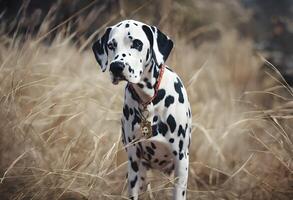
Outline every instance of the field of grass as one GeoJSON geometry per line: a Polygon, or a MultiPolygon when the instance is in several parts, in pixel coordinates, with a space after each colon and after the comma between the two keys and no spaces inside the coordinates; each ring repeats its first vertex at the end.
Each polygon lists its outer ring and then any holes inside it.
{"type": "MultiPolygon", "coordinates": [[[[74,44],[73,36],[61,29],[52,42],[47,44],[39,40],[40,35],[10,36],[2,32],[0,36],[0,193],[1,199],[119,199],[127,199],[126,170],[126,155],[121,144],[120,118],[122,111],[124,82],[116,86],[111,84],[108,74],[101,72],[90,49],[84,50],[74,44]]],[[[259,54],[254,51],[252,41],[240,37],[236,31],[220,31],[219,39],[211,42],[204,42],[196,48],[183,37],[175,37],[175,47],[167,63],[175,71],[180,75],[187,89],[192,108],[193,121],[189,177],[187,199],[293,199],[293,135],[293,92],[276,69],[259,54]]],[[[173,179],[155,171],[149,173],[150,184],[147,192],[142,195],[142,199],[170,199],[173,179]]]]}

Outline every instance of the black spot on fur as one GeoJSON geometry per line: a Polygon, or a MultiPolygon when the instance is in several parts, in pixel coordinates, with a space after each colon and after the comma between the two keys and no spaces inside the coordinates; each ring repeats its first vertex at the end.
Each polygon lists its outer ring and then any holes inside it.
{"type": "Polygon", "coordinates": [[[179,143],[179,152],[181,152],[183,147],[183,140],[180,140],[179,143]]]}
{"type": "Polygon", "coordinates": [[[133,109],[131,108],[129,108],[129,111],[130,115],[133,115],[133,109]]]}
{"type": "Polygon", "coordinates": [[[120,23],[115,27],[119,27],[122,23],[120,23]]]}
{"type": "Polygon", "coordinates": [[[147,78],[145,78],[144,81],[146,84],[147,88],[152,89],[152,86],[150,82],[149,82],[147,78]]]}
{"type": "Polygon", "coordinates": [[[166,163],[168,161],[165,160],[163,160],[159,162],[159,164],[160,166],[166,163]]]}
{"type": "MultiPolygon", "coordinates": [[[[156,66],[153,71],[153,76],[156,80],[159,76],[160,71],[157,69],[157,68],[156,66]]],[[[155,64],[154,63],[154,65],[155,65],[155,64]]]]}
{"type": "Polygon", "coordinates": [[[156,147],[154,143],[152,141],[151,143],[151,147],[154,149],[156,149],[156,147]]]}
{"type": "Polygon", "coordinates": [[[137,83],[138,87],[143,88],[144,88],[144,85],[141,83],[137,83]]]}
{"type": "Polygon", "coordinates": [[[140,148],[136,148],[136,156],[139,158],[141,158],[141,152],[140,148]]]}
{"type": "Polygon", "coordinates": [[[184,156],[183,152],[182,154],[181,152],[179,155],[179,160],[182,160],[184,156]]]}
{"type": "Polygon", "coordinates": [[[138,24],[136,23],[132,23],[136,26],[138,26],[138,24]]]}
{"type": "Polygon", "coordinates": [[[160,89],[159,91],[158,89],[157,96],[154,98],[153,103],[155,105],[159,102],[164,99],[166,93],[165,89],[160,89]]]}
{"type": "Polygon", "coordinates": [[[136,92],[134,91],[133,90],[129,85],[127,85],[126,89],[126,91],[127,89],[130,94],[132,99],[136,100],[137,101],[141,100],[140,99],[136,92]]]}
{"type": "Polygon", "coordinates": [[[134,69],[133,69],[129,66],[128,70],[129,70],[130,73],[134,73],[134,69]]]}
{"type": "Polygon", "coordinates": [[[123,53],[122,56],[125,57],[127,55],[123,53]]]}
{"type": "Polygon", "coordinates": [[[138,145],[142,151],[142,148],[143,150],[141,142],[138,142],[138,145]]]}
{"type": "Polygon", "coordinates": [[[147,146],[146,145],[146,150],[149,154],[154,155],[155,153],[153,149],[147,146]]]}
{"type": "Polygon", "coordinates": [[[180,125],[178,131],[178,136],[179,138],[181,134],[182,135],[184,139],[185,137],[186,130],[183,129],[182,125],[180,125]]]}
{"type": "Polygon", "coordinates": [[[150,82],[146,82],[146,84],[147,88],[152,89],[152,86],[150,82]]]}
{"type": "Polygon", "coordinates": [[[134,127],[136,123],[137,124],[141,123],[141,120],[139,116],[140,116],[140,114],[136,108],[134,108],[134,118],[132,122],[132,131],[134,131],[134,127]]]}
{"type": "Polygon", "coordinates": [[[124,125],[123,121],[121,119],[122,127],[122,143],[125,144],[126,142],[126,138],[125,134],[124,125]]]}
{"type": "Polygon", "coordinates": [[[125,23],[125,28],[128,28],[129,26],[128,22],[126,25],[125,23]]]}
{"type": "Polygon", "coordinates": [[[165,136],[168,130],[168,127],[165,123],[161,122],[159,124],[159,132],[164,136],[165,136]]]}
{"type": "Polygon", "coordinates": [[[173,114],[170,114],[167,119],[167,122],[169,126],[172,133],[175,131],[176,126],[176,122],[173,116],[171,115],[173,114]]]}
{"type": "Polygon", "coordinates": [[[176,157],[177,155],[177,151],[173,151],[173,153],[176,157]]]}
{"type": "Polygon", "coordinates": [[[172,104],[174,103],[174,97],[170,95],[166,97],[165,102],[165,107],[167,107],[167,108],[172,104]]]}
{"type": "Polygon", "coordinates": [[[184,103],[184,100],[182,90],[183,86],[180,80],[177,78],[177,82],[174,82],[174,86],[175,90],[178,94],[179,95],[178,100],[180,103],[184,103]]]}
{"type": "MultiPolygon", "coordinates": [[[[148,71],[150,74],[154,66],[154,61],[152,59],[151,64],[151,65],[148,71]]],[[[147,66],[147,65],[146,64],[146,66],[147,66]]],[[[154,69],[154,71],[155,71],[155,70],[154,69]]]]}
{"type": "Polygon", "coordinates": [[[129,118],[129,108],[127,104],[126,103],[123,109],[123,113],[126,119],[128,120],[129,118]]]}
{"type": "Polygon", "coordinates": [[[172,138],[170,138],[169,141],[170,143],[174,143],[174,139],[172,138]]]}
{"type": "Polygon", "coordinates": [[[131,163],[131,168],[136,172],[138,172],[138,165],[136,161],[132,161],[134,160],[130,157],[129,159],[131,163]]]}
{"type": "Polygon", "coordinates": [[[185,196],[185,191],[182,191],[182,196],[185,196]]]}
{"type": "Polygon", "coordinates": [[[147,62],[149,58],[149,53],[150,55],[149,50],[150,49],[147,49],[146,60],[147,62]]]}
{"type": "Polygon", "coordinates": [[[157,122],[158,120],[158,116],[154,116],[153,121],[153,122],[157,122]]]}
{"type": "Polygon", "coordinates": [[[157,127],[159,126],[156,125],[152,125],[152,135],[154,136],[158,135],[157,127]]]}
{"type": "Polygon", "coordinates": [[[153,158],[152,157],[151,154],[147,154],[147,158],[144,158],[149,161],[153,158]]]}
{"type": "Polygon", "coordinates": [[[136,184],[138,178],[137,175],[136,175],[134,179],[135,180],[130,181],[130,184],[131,188],[134,188],[136,184]]]}
{"type": "Polygon", "coordinates": [[[139,51],[140,53],[141,49],[142,51],[143,45],[142,41],[138,39],[134,39],[132,44],[131,47],[132,48],[133,48],[139,51]]]}
{"type": "Polygon", "coordinates": [[[143,161],[141,162],[143,166],[147,169],[151,168],[151,165],[148,163],[143,161]]]}

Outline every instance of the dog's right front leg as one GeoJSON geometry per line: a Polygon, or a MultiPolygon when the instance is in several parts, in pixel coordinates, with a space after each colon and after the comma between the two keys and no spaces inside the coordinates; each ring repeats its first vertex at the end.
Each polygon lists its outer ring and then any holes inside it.
{"type": "Polygon", "coordinates": [[[134,145],[133,147],[128,148],[128,183],[129,187],[128,187],[130,199],[137,200],[139,194],[144,192],[146,189],[146,168],[142,163],[140,159],[137,155],[137,150],[134,145]]]}

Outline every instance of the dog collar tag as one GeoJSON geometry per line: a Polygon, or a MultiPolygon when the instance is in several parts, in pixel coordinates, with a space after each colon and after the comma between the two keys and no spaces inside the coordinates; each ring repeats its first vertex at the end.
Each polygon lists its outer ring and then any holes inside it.
{"type": "Polygon", "coordinates": [[[142,120],[141,124],[140,125],[141,131],[144,136],[148,139],[148,138],[152,137],[152,129],[151,122],[147,120],[142,120]]]}
{"type": "Polygon", "coordinates": [[[141,113],[142,117],[140,125],[141,131],[144,137],[148,138],[152,137],[152,130],[151,123],[149,120],[148,122],[149,112],[145,106],[143,110],[141,113]]]}

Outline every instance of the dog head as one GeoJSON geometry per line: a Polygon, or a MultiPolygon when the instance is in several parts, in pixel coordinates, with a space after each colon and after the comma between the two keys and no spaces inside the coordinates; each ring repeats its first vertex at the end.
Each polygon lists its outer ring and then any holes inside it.
{"type": "Polygon", "coordinates": [[[134,84],[140,82],[144,69],[149,65],[152,59],[159,66],[165,62],[169,55],[173,47],[173,42],[164,34],[160,30],[153,26],[149,26],[140,22],[132,20],[126,20],[107,28],[103,36],[99,40],[94,43],[92,47],[95,57],[103,72],[109,70],[113,84],[118,84],[121,80],[125,80],[134,84]]]}

